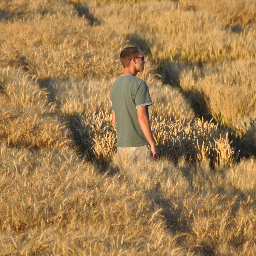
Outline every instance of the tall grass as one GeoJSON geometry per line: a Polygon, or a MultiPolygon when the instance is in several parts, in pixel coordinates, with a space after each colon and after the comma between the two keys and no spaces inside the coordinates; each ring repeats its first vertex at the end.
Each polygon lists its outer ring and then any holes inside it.
{"type": "Polygon", "coordinates": [[[170,1],[144,0],[136,1],[106,0],[102,1],[66,0],[55,1],[51,0],[3,0],[0,4],[0,231],[0,250],[3,255],[200,255],[254,255],[256,250],[255,239],[255,199],[256,110],[255,99],[255,5],[254,1],[192,1],[188,0],[170,1]],[[145,71],[138,76],[146,81],[154,104],[150,108],[151,127],[161,155],[158,161],[147,160],[138,162],[116,156],[116,130],[111,121],[111,110],[110,93],[113,82],[123,71],[118,59],[120,50],[129,45],[137,45],[144,52],[146,59],[145,71]]]}

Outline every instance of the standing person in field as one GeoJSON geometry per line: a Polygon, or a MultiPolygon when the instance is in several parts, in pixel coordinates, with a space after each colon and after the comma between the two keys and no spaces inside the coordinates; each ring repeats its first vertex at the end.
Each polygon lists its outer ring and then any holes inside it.
{"type": "Polygon", "coordinates": [[[112,111],[112,123],[116,125],[117,133],[117,155],[123,155],[127,154],[134,159],[150,157],[150,150],[151,152],[151,158],[155,159],[158,157],[159,153],[152,135],[149,119],[148,110],[148,106],[152,104],[147,84],[142,80],[136,77],[137,73],[143,71],[145,62],[143,52],[136,47],[127,47],[121,51],[120,60],[124,68],[122,75],[120,75],[114,83],[111,91],[112,111]]]}

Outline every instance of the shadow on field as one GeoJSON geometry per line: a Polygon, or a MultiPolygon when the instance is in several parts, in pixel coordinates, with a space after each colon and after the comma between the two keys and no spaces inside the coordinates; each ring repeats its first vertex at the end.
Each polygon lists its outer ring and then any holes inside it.
{"type": "MultiPolygon", "coordinates": [[[[158,66],[157,70],[156,68],[156,72],[160,77],[161,81],[165,84],[167,84],[174,88],[175,88],[180,91],[184,98],[188,100],[188,102],[196,115],[199,118],[208,121],[212,120],[213,122],[217,123],[212,114],[208,106],[206,98],[206,95],[202,92],[195,89],[193,90],[183,90],[183,89],[180,84],[180,76],[184,68],[184,65],[176,63],[169,63],[165,61],[162,61],[158,66]]],[[[193,66],[189,68],[193,69],[193,66]]]]}
{"type": "Polygon", "coordinates": [[[95,25],[97,26],[101,24],[101,22],[91,13],[90,12],[88,7],[80,3],[74,2],[71,1],[70,3],[72,4],[78,13],[78,16],[81,17],[85,18],[87,21],[88,19],[88,21],[91,26],[95,25]]]}
{"type": "Polygon", "coordinates": [[[256,157],[256,143],[253,138],[255,138],[255,134],[256,128],[254,123],[251,128],[242,136],[241,137],[239,136],[234,135],[234,131],[230,128],[228,129],[230,130],[229,135],[229,139],[232,143],[231,144],[235,151],[235,157],[236,162],[240,162],[241,159],[244,158],[248,159],[252,157],[252,156],[256,157]]]}
{"type": "Polygon", "coordinates": [[[31,74],[29,66],[29,63],[27,61],[26,56],[25,56],[21,54],[15,54],[17,55],[13,56],[13,59],[8,62],[10,63],[8,63],[10,66],[19,67],[30,75],[32,76],[34,74],[31,74]]]}
{"type": "Polygon", "coordinates": [[[175,205],[164,198],[164,196],[159,195],[159,192],[153,192],[154,199],[154,203],[158,205],[158,207],[163,208],[163,212],[162,213],[167,226],[172,232],[176,233],[178,232],[187,233],[191,232],[191,229],[188,222],[192,221],[192,216],[188,219],[185,217],[184,212],[181,207],[175,207],[175,205]]]}
{"type": "MultiPolygon", "coordinates": [[[[147,196],[152,200],[152,209],[162,209],[161,213],[162,219],[166,225],[166,227],[171,233],[175,235],[175,242],[179,246],[189,248],[191,255],[202,255],[213,256],[218,255],[215,250],[216,244],[211,241],[211,239],[205,239],[205,242],[197,244],[196,239],[198,239],[195,230],[198,230],[195,225],[197,223],[199,215],[203,219],[203,215],[202,216],[189,207],[184,207],[183,197],[175,198],[174,202],[172,197],[166,198],[163,193],[157,184],[155,189],[147,192],[147,196]]],[[[237,222],[236,218],[241,210],[241,205],[245,204],[248,205],[248,194],[243,192],[235,187],[231,184],[227,184],[228,186],[224,188],[220,187],[214,191],[212,195],[216,194],[215,198],[219,198],[221,201],[216,204],[221,206],[221,210],[216,211],[227,212],[228,216],[227,226],[231,228],[236,226],[237,222]],[[232,194],[232,204],[230,202],[232,194]]],[[[229,243],[236,249],[240,248],[246,244],[246,237],[244,233],[247,229],[240,229],[232,238],[229,243]]],[[[191,186],[193,197],[196,195],[200,197],[205,193],[209,193],[208,188],[204,187],[200,190],[194,189],[191,186]]],[[[204,213],[205,209],[206,217],[208,213],[210,217],[216,210],[214,207],[207,213],[206,213],[209,209],[206,201],[198,212],[204,213]]],[[[200,178],[203,180],[208,179],[207,183],[212,184],[208,187],[215,187],[214,182],[203,170],[200,178]]],[[[252,189],[252,194],[250,194],[249,198],[254,198],[255,194],[252,189]]],[[[252,204],[254,208],[256,203],[252,199],[250,204],[252,204]]],[[[221,170],[219,175],[223,174],[223,170],[221,170]]],[[[187,176],[192,177],[192,172],[187,176]]],[[[210,228],[214,229],[217,228],[213,226],[210,228]]]]}
{"type": "MultiPolygon", "coordinates": [[[[207,96],[201,91],[195,89],[191,89],[185,90],[181,87],[180,82],[180,78],[182,71],[183,73],[184,68],[193,70],[196,66],[201,69],[201,73],[203,74],[203,68],[201,63],[196,64],[192,65],[186,65],[178,63],[168,62],[168,60],[163,60],[157,63],[152,60],[152,55],[149,43],[136,34],[127,35],[127,39],[128,39],[131,45],[136,46],[141,49],[146,56],[148,56],[156,67],[155,74],[159,77],[163,84],[166,84],[178,90],[188,102],[193,110],[197,118],[198,118],[218,124],[218,120],[215,119],[211,112],[207,102],[207,96]]],[[[235,161],[239,162],[241,158],[249,158],[252,156],[256,156],[256,144],[251,141],[253,137],[251,134],[255,133],[256,128],[252,126],[252,129],[247,131],[247,133],[240,137],[237,136],[235,130],[230,127],[226,127],[219,125],[219,128],[224,130],[229,129],[229,138],[232,146],[235,152],[235,161]]],[[[239,33],[242,29],[238,26],[234,26],[231,28],[233,32],[239,33]]],[[[255,124],[251,124],[249,125],[255,126],[255,124]]]]}
{"type": "Polygon", "coordinates": [[[163,62],[158,63],[157,67],[155,71],[156,73],[160,78],[163,84],[167,84],[174,88],[176,88],[182,91],[182,87],[181,89],[179,78],[181,73],[183,69],[183,65],[174,63],[169,63],[165,61],[161,61],[163,62]]]}
{"type": "Polygon", "coordinates": [[[95,161],[96,158],[93,153],[91,149],[90,138],[89,140],[89,135],[85,129],[84,129],[83,125],[79,116],[68,116],[67,121],[68,119],[68,127],[71,132],[73,141],[76,149],[80,157],[85,157],[86,159],[87,160],[91,162],[95,161]]]}
{"type": "Polygon", "coordinates": [[[40,87],[41,88],[46,90],[47,92],[48,99],[48,103],[57,103],[57,106],[59,106],[59,105],[56,99],[56,93],[54,87],[53,89],[53,85],[55,81],[54,79],[38,79],[37,81],[40,87]]]}
{"type": "MultiPolygon", "coordinates": [[[[58,119],[66,128],[70,133],[73,146],[77,152],[78,156],[85,159],[95,165],[97,165],[98,169],[103,173],[105,169],[109,176],[119,171],[113,167],[110,171],[109,159],[105,159],[101,156],[97,156],[93,151],[93,145],[95,144],[89,133],[90,131],[82,124],[81,119],[78,115],[65,115],[60,112],[60,103],[57,97],[57,93],[54,87],[54,83],[55,83],[57,79],[53,78],[37,79],[35,75],[36,74],[28,61],[27,62],[26,56],[17,54],[8,64],[16,68],[21,68],[34,82],[38,84],[41,89],[46,91],[47,99],[47,103],[54,107],[50,115],[55,115],[58,119]]],[[[0,93],[4,93],[4,92],[2,87],[0,83],[0,93]]]]}
{"type": "Polygon", "coordinates": [[[229,134],[229,140],[234,150],[234,159],[237,163],[243,158],[249,158],[252,156],[256,156],[256,143],[251,142],[253,137],[256,130],[256,125],[253,120],[250,123],[251,128],[244,135],[240,137],[236,135],[236,131],[231,127],[223,126],[215,119],[211,112],[207,102],[207,97],[203,91],[199,91],[195,89],[191,90],[192,89],[184,90],[180,85],[180,75],[183,69],[182,65],[171,63],[162,62],[156,70],[156,72],[160,77],[163,83],[168,84],[174,88],[178,89],[185,99],[187,99],[191,107],[198,118],[208,121],[212,122],[219,125],[219,129],[228,130],[229,134]]]}
{"type": "Polygon", "coordinates": [[[111,158],[105,158],[100,155],[97,155],[93,150],[93,145],[95,145],[95,143],[92,137],[91,138],[90,130],[85,126],[81,120],[81,117],[77,116],[70,116],[67,118],[68,122],[68,127],[71,132],[72,136],[72,139],[76,149],[78,156],[95,165],[96,165],[99,172],[107,175],[110,176],[114,175],[120,171],[119,167],[111,165],[111,158]]]}
{"type": "MultiPolygon", "coordinates": [[[[96,165],[102,169],[106,168],[109,164],[109,160],[102,158],[98,159],[94,153],[92,149],[93,144],[94,144],[93,140],[90,135],[89,132],[83,124],[80,117],[77,115],[70,115],[66,116],[61,116],[60,119],[69,130],[72,137],[73,144],[80,158],[84,158],[88,161],[96,165]]],[[[56,79],[38,79],[37,82],[41,88],[47,90],[48,102],[49,104],[52,103],[56,104],[58,110],[60,105],[56,97],[56,92],[53,86],[56,79]]],[[[117,170],[113,170],[111,172],[113,173],[117,170]]],[[[59,115],[59,113],[56,114],[59,115]]]]}
{"type": "MultiPolygon", "coordinates": [[[[181,205],[175,205],[171,202],[165,199],[164,196],[161,196],[161,191],[152,191],[149,195],[153,200],[154,204],[163,209],[162,214],[163,221],[164,221],[168,230],[176,236],[175,243],[180,246],[189,247],[188,241],[190,240],[193,235],[193,231],[191,228],[191,223],[193,223],[193,216],[191,213],[188,217],[185,213],[184,208],[181,203],[181,205]]],[[[213,245],[209,244],[201,244],[196,246],[190,246],[189,250],[193,255],[196,254],[211,256],[215,256],[213,245]]]]}
{"type": "Polygon", "coordinates": [[[12,19],[13,18],[11,14],[9,12],[1,11],[0,12],[0,22],[3,21],[7,21],[12,19]]]}
{"type": "MultiPolygon", "coordinates": [[[[64,120],[65,124],[64,125],[70,130],[74,146],[78,153],[80,157],[82,157],[86,156],[86,159],[90,161],[94,158],[90,151],[90,146],[86,140],[84,139],[88,136],[85,136],[87,131],[84,131],[83,126],[79,117],[80,116],[70,116],[66,117],[64,116],[60,119],[64,120]]],[[[59,104],[56,98],[56,92],[53,86],[55,81],[54,79],[38,79],[37,81],[41,89],[42,89],[46,90],[48,103],[53,103],[57,104],[57,108],[61,105],[59,104]]]]}
{"type": "MultiPolygon", "coordinates": [[[[153,60],[153,63],[156,67],[155,72],[162,82],[162,83],[167,84],[176,89],[179,90],[182,95],[187,99],[195,113],[198,118],[202,118],[207,121],[214,120],[213,116],[211,114],[208,106],[207,105],[206,97],[203,93],[196,90],[190,90],[184,91],[180,84],[180,75],[184,68],[184,64],[174,63],[166,61],[162,61],[159,63],[155,63],[153,60]]],[[[127,39],[129,40],[130,44],[136,46],[143,51],[144,54],[150,58],[152,58],[152,54],[151,51],[150,46],[146,41],[135,34],[130,34],[132,35],[127,35],[127,39]]],[[[190,69],[193,69],[192,65],[190,69]]]]}

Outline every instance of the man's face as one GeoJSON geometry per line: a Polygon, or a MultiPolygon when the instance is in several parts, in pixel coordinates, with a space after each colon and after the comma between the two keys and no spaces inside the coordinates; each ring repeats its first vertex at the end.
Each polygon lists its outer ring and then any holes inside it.
{"type": "Polygon", "coordinates": [[[135,63],[136,69],[138,72],[142,72],[144,69],[145,59],[144,61],[144,56],[141,50],[139,50],[139,54],[135,59],[135,63]]]}

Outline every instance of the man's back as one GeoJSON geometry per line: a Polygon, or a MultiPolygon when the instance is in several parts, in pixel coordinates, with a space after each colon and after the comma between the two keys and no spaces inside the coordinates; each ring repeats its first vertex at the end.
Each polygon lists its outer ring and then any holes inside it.
{"type": "Polygon", "coordinates": [[[113,85],[111,92],[112,108],[113,112],[114,110],[116,120],[117,128],[117,147],[138,147],[143,146],[149,144],[144,134],[138,121],[137,112],[138,107],[151,105],[152,103],[146,83],[142,80],[130,74],[128,75],[123,75],[119,76],[113,85]]]}

